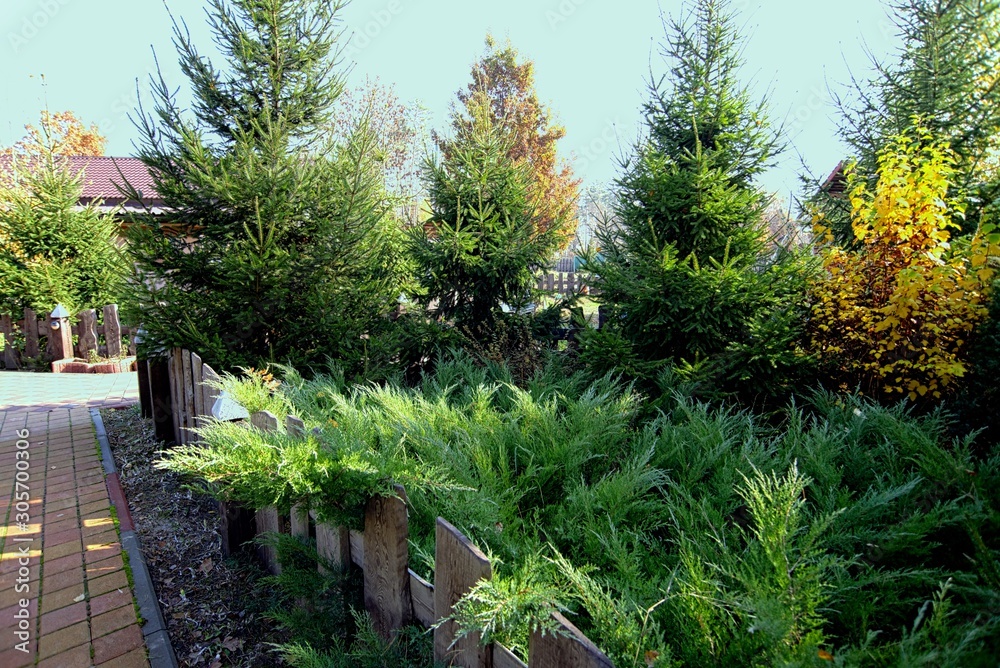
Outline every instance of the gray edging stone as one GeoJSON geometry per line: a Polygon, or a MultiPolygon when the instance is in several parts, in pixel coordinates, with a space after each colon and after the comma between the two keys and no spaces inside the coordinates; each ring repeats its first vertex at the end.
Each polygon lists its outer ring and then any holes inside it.
{"type": "MultiPolygon", "coordinates": [[[[151,668],[178,668],[178,663],[167,632],[165,622],[145,560],[142,554],[138,538],[134,530],[120,532],[122,547],[128,556],[129,566],[133,576],[134,594],[141,615],[145,622],[142,628],[151,668]]],[[[104,470],[106,476],[116,473],[113,456],[99,409],[90,410],[95,427],[98,442],[101,450],[104,470]]],[[[125,507],[124,512],[130,512],[125,507]]]]}

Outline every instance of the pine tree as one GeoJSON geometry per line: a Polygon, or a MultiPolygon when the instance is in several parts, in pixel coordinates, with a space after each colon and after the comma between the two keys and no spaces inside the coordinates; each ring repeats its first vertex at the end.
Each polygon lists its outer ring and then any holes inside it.
{"type": "MultiPolygon", "coordinates": [[[[995,0],[897,0],[891,8],[902,43],[895,61],[887,64],[875,63],[875,76],[869,81],[855,83],[852,94],[838,100],[842,120],[840,133],[857,160],[857,172],[874,178],[878,168],[878,155],[898,136],[913,126],[915,121],[928,129],[935,140],[947,142],[957,159],[953,194],[961,194],[967,201],[964,233],[972,233],[982,220],[983,213],[1000,195],[1000,177],[990,169],[1000,137],[1000,4],[995,0]]],[[[816,203],[841,242],[851,241],[850,205],[841,198],[830,199],[821,195],[816,203]]]]}
{"type": "Polygon", "coordinates": [[[139,155],[154,175],[158,192],[165,204],[162,211],[140,217],[130,228],[129,240],[140,278],[134,282],[133,311],[156,345],[187,346],[223,369],[272,360],[302,365],[324,360],[327,356],[351,359],[366,353],[366,336],[394,306],[402,285],[401,232],[393,216],[376,150],[377,141],[364,119],[348,139],[337,144],[322,140],[331,121],[331,108],[343,86],[337,70],[338,13],[344,3],[315,0],[212,0],[209,23],[226,64],[221,69],[199,53],[186,30],[175,22],[175,40],[194,99],[190,114],[184,112],[162,75],[154,87],[156,105],[153,116],[143,113],[138,122],[143,135],[139,155]]]}
{"type": "Polygon", "coordinates": [[[517,310],[530,300],[535,279],[534,272],[549,263],[560,241],[559,232],[569,214],[565,212],[544,230],[537,227],[538,215],[527,165],[510,158],[511,135],[495,123],[485,106],[472,105],[472,123],[459,125],[442,160],[428,163],[425,175],[432,213],[426,224],[412,235],[412,248],[418,268],[418,280],[424,292],[422,299],[441,318],[469,328],[473,333],[485,331],[496,319],[505,304],[517,310]]]}
{"type": "Polygon", "coordinates": [[[768,255],[766,227],[762,218],[769,199],[753,182],[780,150],[777,134],[768,122],[766,102],[756,102],[738,80],[741,40],[726,0],[696,0],[686,20],[667,22],[668,38],[661,55],[670,62],[670,73],[650,83],[650,100],[644,105],[647,132],[623,167],[624,175],[619,179],[614,223],[597,233],[601,249],[600,261],[590,261],[603,302],[610,307],[611,321],[632,346],[639,359],[659,365],[707,364],[718,380],[757,380],[762,386],[797,358],[792,348],[801,314],[795,303],[804,288],[799,264],[784,253],[768,255]]]}
{"type": "Polygon", "coordinates": [[[119,225],[114,215],[100,211],[96,202],[79,207],[79,199],[83,190],[81,174],[72,172],[54,152],[54,144],[42,135],[41,153],[11,158],[8,164],[13,168],[11,178],[0,184],[0,312],[18,313],[27,306],[41,314],[47,313],[61,302],[72,312],[118,302],[129,267],[118,246],[119,225]]]}

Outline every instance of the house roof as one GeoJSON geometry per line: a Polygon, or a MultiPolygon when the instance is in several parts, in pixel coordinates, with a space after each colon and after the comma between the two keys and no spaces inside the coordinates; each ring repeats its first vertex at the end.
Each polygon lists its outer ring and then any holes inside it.
{"type": "MultiPolygon", "coordinates": [[[[140,204],[149,205],[162,204],[150,171],[140,159],[127,157],[82,156],[65,156],[68,170],[74,174],[80,174],[83,190],[80,199],[82,204],[102,199],[107,206],[126,202],[118,186],[128,184],[137,190],[142,198],[140,204]]],[[[10,156],[0,156],[0,172],[9,171],[12,159],[10,156]]]]}

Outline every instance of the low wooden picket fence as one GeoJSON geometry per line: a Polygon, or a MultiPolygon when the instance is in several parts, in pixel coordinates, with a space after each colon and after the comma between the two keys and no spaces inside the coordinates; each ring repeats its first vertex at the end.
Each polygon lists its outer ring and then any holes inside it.
{"type": "Polygon", "coordinates": [[[577,272],[550,272],[539,276],[536,283],[537,290],[566,294],[580,292],[589,293],[590,291],[587,281],[588,276],[577,272]]]}
{"type": "MultiPolygon", "coordinates": [[[[124,354],[135,355],[135,334],[134,329],[120,324],[117,304],[110,304],[102,307],[100,322],[96,309],[85,310],[78,313],[72,326],[72,333],[78,341],[74,348],[74,355],[85,360],[89,359],[92,352],[103,357],[119,357],[124,354]],[[122,339],[128,339],[128,344],[123,346],[122,339]]],[[[31,309],[25,308],[20,320],[9,314],[0,314],[0,332],[5,336],[2,358],[3,366],[9,370],[21,368],[30,360],[44,356],[54,357],[53,347],[55,337],[51,336],[50,319],[45,313],[42,318],[31,309]],[[15,346],[15,335],[22,335],[24,340],[23,346],[15,346]]]]}
{"type": "MultiPolygon", "coordinates": [[[[451,621],[435,624],[451,617],[453,605],[477,583],[493,577],[489,559],[444,518],[437,518],[435,554],[435,583],[429,583],[409,568],[407,498],[404,488],[397,486],[393,497],[373,497],[366,506],[362,533],[316,521],[314,513],[300,507],[294,508],[289,517],[281,517],[275,507],[257,510],[254,519],[255,534],[287,533],[304,538],[315,536],[317,551],[327,561],[345,570],[353,565],[363,570],[364,602],[376,629],[387,638],[413,622],[434,630],[434,660],[469,668],[612,668],[613,663],[562,614],[552,612],[555,633],[536,631],[530,638],[527,665],[499,643],[482,646],[476,633],[456,640],[456,625],[451,621]]],[[[173,418],[178,443],[195,443],[197,434],[190,430],[199,425],[203,416],[209,415],[219,391],[205,384],[219,376],[195,354],[185,350],[174,350],[167,361],[173,418]]],[[[279,419],[267,412],[250,415],[248,428],[271,432],[280,431],[279,419]]],[[[224,544],[235,546],[248,536],[230,534],[233,509],[223,507],[224,544]]],[[[289,415],[284,424],[285,433],[294,437],[305,437],[304,421],[289,415]]],[[[260,557],[273,573],[281,569],[273,547],[260,548],[260,557]]]]}

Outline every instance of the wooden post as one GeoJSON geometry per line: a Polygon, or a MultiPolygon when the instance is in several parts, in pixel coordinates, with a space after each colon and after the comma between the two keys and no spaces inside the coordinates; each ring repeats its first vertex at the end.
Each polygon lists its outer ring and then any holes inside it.
{"type": "Polygon", "coordinates": [[[186,444],[192,443],[195,437],[191,429],[194,425],[194,389],[192,375],[192,353],[184,349],[181,356],[182,377],[180,389],[182,401],[182,420],[183,442],[186,444]]]}
{"type": "Polygon", "coordinates": [[[169,370],[169,358],[159,357],[145,361],[148,368],[150,395],[150,404],[156,437],[160,442],[174,442],[172,397],[169,370]]]}
{"type": "Polygon", "coordinates": [[[25,357],[30,358],[36,358],[40,356],[39,337],[39,325],[37,316],[33,310],[29,308],[25,308],[23,312],[24,316],[24,324],[22,329],[25,339],[25,357]]]}
{"type": "Polygon", "coordinates": [[[140,402],[141,417],[145,419],[149,419],[153,417],[152,404],[152,397],[150,384],[148,360],[143,359],[136,362],[138,388],[139,392],[140,402]]]}
{"type": "Polygon", "coordinates": [[[98,348],[98,340],[96,328],[96,312],[93,308],[79,312],[78,316],[79,328],[78,344],[77,348],[80,358],[90,361],[90,354],[92,350],[96,355],[98,348]]]}
{"type": "MultiPolygon", "coordinates": [[[[454,604],[481,580],[489,580],[492,576],[491,565],[487,557],[450,523],[439,517],[436,526],[434,602],[435,617],[438,621],[452,616],[454,604]]],[[[434,661],[465,668],[490,668],[492,664],[492,648],[480,646],[478,632],[456,640],[457,625],[448,619],[434,629],[434,661]]]]}
{"type": "Polygon", "coordinates": [[[122,336],[117,305],[112,304],[103,306],[104,332],[108,357],[116,357],[121,355],[122,351],[121,340],[122,336]]]}
{"type": "Polygon", "coordinates": [[[13,340],[14,328],[12,319],[10,315],[5,314],[0,316],[0,332],[4,337],[3,361],[6,369],[11,370],[18,368],[17,355],[13,340]]]}
{"type": "MultiPolygon", "coordinates": [[[[280,523],[277,508],[272,506],[256,510],[256,527],[258,536],[267,533],[278,533],[280,529],[280,523]]],[[[266,411],[260,411],[250,415],[250,421],[253,426],[267,433],[277,432],[279,423],[276,416],[266,411]]],[[[280,573],[280,566],[276,549],[271,546],[261,546],[259,550],[259,556],[270,572],[276,575],[280,573]]]]}
{"type": "MultiPolygon", "coordinates": [[[[340,526],[334,526],[326,523],[316,522],[316,535],[317,551],[324,560],[332,563],[336,570],[346,571],[351,564],[350,533],[346,527],[340,526]]],[[[321,565],[318,570],[325,572],[325,568],[321,565]]]]}
{"type": "MultiPolygon", "coordinates": [[[[291,534],[297,537],[308,539],[310,534],[308,507],[298,504],[291,508],[290,526],[291,534]]],[[[305,435],[305,424],[300,418],[290,415],[286,416],[285,425],[286,434],[293,437],[300,438],[305,435]]]]}
{"type": "Polygon", "coordinates": [[[210,385],[220,380],[217,373],[209,365],[202,363],[202,385],[203,403],[206,409],[206,415],[211,416],[214,405],[220,393],[219,389],[210,385]]]}
{"type": "Polygon", "coordinates": [[[493,651],[493,668],[527,668],[527,665],[519,659],[508,649],[500,644],[495,643],[492,645],[493,651]]]}
{"type": "Polygon", "coordinates": [[[183,352],[180,348],[175,348],[171,351],[169,373],[171,390],[172,422],[174,433],[172,441],[180,446],[184,444],[181,418],[183,410],[183,401],[180,389],[181,386],[182,374],[181,356],[183,352]]]}
{"type": "Polygon", "coordinates": [[[56,361],[66,359],[70,359],[74,357],[72,341],[72,331],[69,314],[60,303],[50,315],[49,327],[51,332],[48,338],[48,351],[51,358],[56,361]]]}
{"type": "Polygon", "coordinates": [[[190,358],[193,401],[193,418],[191,422],[191,428],[201,427],[201,418],[211,410],[211,406],[206,407],[202,390],[203,374],[203,363],[200,356],[192,352],[190,358]]]}
{"type": "Polygon", "coordinates": [[[557,625],[556,633],[543,634],[539,629],[530,636],[528,666],[542,668],[613,668],[613,664],[607,656],[603,653],[572,624],[561,614],[555,612],[551,614],[557,625]]]}
{"type": "Polygon", "coordinates": [[[375,629],[385,638],[391,638],[411,619],[411,604],[409,588],[408,557],[408,525],[405,490],[397,485],[395,491],[399,497],[375,497],[368,501],[365,514],[364,549],[364,600],[366,609],[372,617],[375,629]]]}

